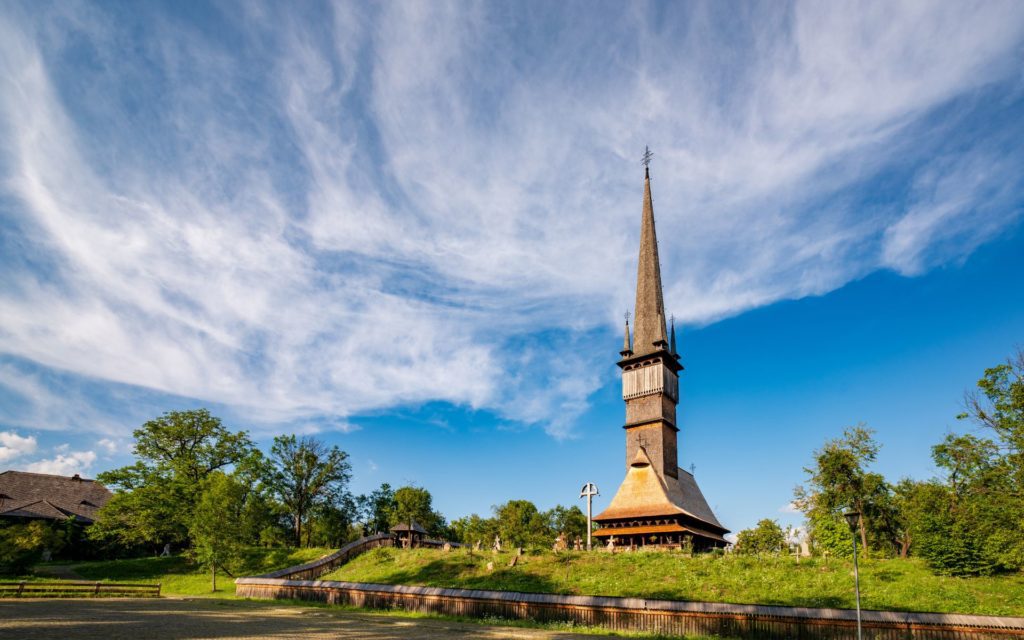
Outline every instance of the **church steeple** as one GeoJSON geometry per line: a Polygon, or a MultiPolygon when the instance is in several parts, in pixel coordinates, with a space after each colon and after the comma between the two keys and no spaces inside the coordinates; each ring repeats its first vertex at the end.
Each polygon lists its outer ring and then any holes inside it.
{"type": "Polygon", "coordinates": [[[626,477],[609,506],[593,519],[602,526],[593,534],[602,539],[613,538],[634,548],[652,543],[663,548],[684,548],[688,542],[692,548],[724,547],[726,529],[718,522],[692,476],[678,467],[678,429],[676,421],[679,398],[679,373],[682,369],[677,351],[674,317],[671,322],[671,334],[667,331],[648,165],[652,155],[646,148],[643,158],[645,173],[635,312],[631,344],[628,313],[621,360],[616,364],[622,369],[622,395],[625,406],[626,477]]]}
{"type": "Polygon", "coordinates": [[[637,356],[654,352],[667,346],[664,308],[658,249],[650,185],[649,167],[645,167],[645,176],[639,257],[638,264],[635,312],[634,317],[633,351],[637,356]]]}

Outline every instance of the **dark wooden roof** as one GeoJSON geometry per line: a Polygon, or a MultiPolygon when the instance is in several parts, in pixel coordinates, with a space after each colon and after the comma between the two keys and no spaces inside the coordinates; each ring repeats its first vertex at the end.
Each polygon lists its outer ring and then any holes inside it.
{"type": "MultiPolygon", "coordinates": [[[[408,522],[404,522],[390,528],[390,531],[397,533],[406,532],[410,530],[410,526],[408,522]]],[[[415,533],[426,534],[426,530],[416,521],[412,519],[412,529],[415,533]]]]}
{"type": "Polygon", "coordinates": [[[0,517],[13,518],[63,520],[74,516],[78,521],[88,524],[95,520],[96,513],[112,496],[111,492],[95,480],[72,477],[7,470],[0,474],[0,517]]]}

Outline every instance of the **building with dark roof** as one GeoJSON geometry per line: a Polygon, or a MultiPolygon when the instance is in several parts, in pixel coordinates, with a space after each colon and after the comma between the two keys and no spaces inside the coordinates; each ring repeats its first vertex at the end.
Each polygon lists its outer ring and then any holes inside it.
{"type": "Polygon", "coordinates": [[[692,474],[678,467],[678,454],[676,410],[678,399],[678,375],[683,368],[676,346],[674,321],[667,331],[649,173],[645,168],[640,246],[633,331],[626,320],[624,341],[618,365],[622,370],[623,396],[626,407],[625,431],[626,441],[626,476],[608,507],[593,519],[600,525],[593,535],[605,541],[614,538],[616,546],[684,547],[688,539],[695,550],[726,546],[724,534],[728,533],[711,510],[692,474]]]}
{"type": "Polygon", "coordinates": [[[81,524],[92,524],[100,507],[107,503],[112,495],[108,489],[95,480],[81,478],[78,474],[71,477],[9,470],[0,473],[0,519],[21,521],[38,520],[65,521],[73,518],[81,524]]]}

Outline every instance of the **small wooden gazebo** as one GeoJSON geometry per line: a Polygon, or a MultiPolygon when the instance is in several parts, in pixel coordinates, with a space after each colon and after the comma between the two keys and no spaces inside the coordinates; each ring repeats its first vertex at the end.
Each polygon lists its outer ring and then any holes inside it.
{"type": "Polygon", "coordinates": [[[419,542],[426,537],[427,532],[415,519],[411,519],[407,522],[400,523],[389,530],[395,538],[400,541],[402,548],[412,548],[418,545],[419,542]]]}

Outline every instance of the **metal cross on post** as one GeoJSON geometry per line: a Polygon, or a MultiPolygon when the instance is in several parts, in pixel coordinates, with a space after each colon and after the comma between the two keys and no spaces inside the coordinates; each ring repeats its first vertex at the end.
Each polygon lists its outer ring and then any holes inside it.
{"type": "Polygon", "coordinates": [[[595,496],[600,495],[595,484],[587,482],[583,487],[581,491],[580,498],[586,498],[587,502],[587,549],[589,552],[592,548],[592,543],[591,539],[592,533],[592,498],[595,496]]]}

